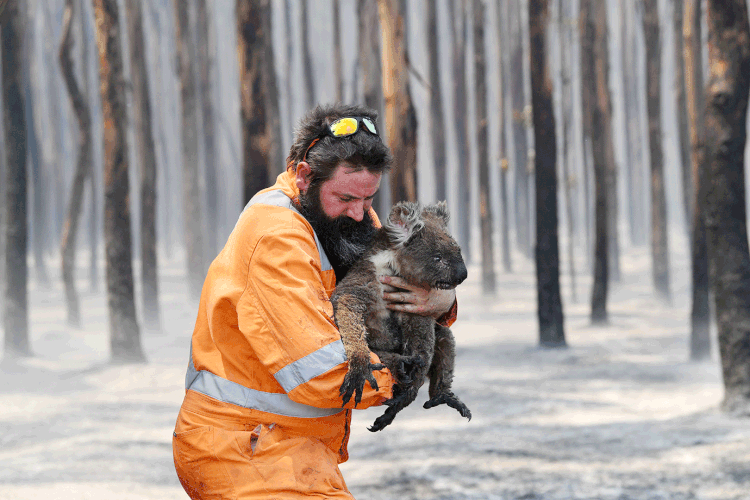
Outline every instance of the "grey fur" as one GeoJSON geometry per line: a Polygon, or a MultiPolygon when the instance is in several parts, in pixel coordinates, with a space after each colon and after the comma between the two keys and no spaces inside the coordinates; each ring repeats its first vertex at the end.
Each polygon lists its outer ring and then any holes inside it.
{"type": "Polygon", "coordinates": [[[376,277],[383,274],[398,276],[413,284],[426,288],[452,289],[465,280],[467,271],[458,245],[448,232],[448,211],[444,202],[424,207],[417,203],[401,202],[394,206],[383,226],[375,235],[372,246],[339,283],[332,297],[335,317],[349,361],[349,370],[340,391],[345,405],[354,394],[356,404],[360,403],[365,381],[378,388],[371,371],[388,367],[397,380],[393,399],[386,402],[388,409],[372,424],[371,431],[381,430],[392,422],[398,412],[412,402],[426,379],[430,378],[429,399],[423,407],[428,408],[444,403],[456,409],[464,417],[471,418],[471,412],[451,391],[455,357],[455,340],[449,328],[437,324],[434,318],[388,310],[382,296],[383,286],[376,277]],[[379,365],[370,364],[369,351],[376,352],[383,364],[379,365]]]}

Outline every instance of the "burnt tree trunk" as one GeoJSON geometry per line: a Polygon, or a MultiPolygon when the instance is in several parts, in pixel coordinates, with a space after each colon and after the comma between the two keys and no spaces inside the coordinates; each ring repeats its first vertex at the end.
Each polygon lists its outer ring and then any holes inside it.
{"type": "Polygon", "coordinates": [[[750,34],[747,6],[745,0],[708,0],[709,74],[706,90],[706,167],[707,186],[705,216],[710,267],[711,287],[714,297],[725,394],[722,406],[727,411],[750,415],[750,257],[746,221],[744,157],[748,100],[750,85],[750,34]]]}
{"type": "Polygon", "coordinates": [[[489,295],[495,294],[494,250],[493,246],[492,219],[490,200],[489,152],[487,104],[486,65],[484,42],[484,24],[486,15],[485,6],[483,0],[473,0],[474,67],[476,107],[477,161],[479,172],[479,190],[480,230],[482,246],[482,292],[489,295]]]}
{"type": "Polygon", "coordinates": [[[342,58],[341,35],[340,12],[340,0],[333,0],[333,16],[332,20],[333,24],[333,52],[334,74],[335,100],[341,103],[344,99],[344,86],[342,58]]]}
{"type": "Polygon", "coordinates": [[[512,262],[510,246],[510,229],[509,225],[510,219],[508,213],[509,208],[507,188],[508,180],[508,148],[506,139],[507,83],[508,64],[505,55],[508,46],[506,21],[508,13],[508,2],[498,0],[496,4],[496,19],[498,30],[498,66],[499,70],[498,87],[498,96],[499,104],[498,108],[500,172],[500,176],[501,234],[501,241],[503,260],[503,267],[506,272],[512,272],[512,262]]]}
{"type": "Polygon", "coordinates": [[[468,33],[468,25],[465,7],[463,0],[452,0],[450,4],[450,13],[449,20],[453,37],[452,68],[453,111],[454,115],[458,164],[458,178],[465,182],[458,182],[458,193],[457,236],[465,259],[469,262],[472,254],[471,247],[470,214],[470,183],[464,180],[471,179],[471,172],[468,112],[468,92],[466,84],[466,49],[468,33]]]}
{"type": "Polygon", "coordinates": [[[529,5],[529,27],[531,64],[532,101],[534,136],[536,148],[535,163],[536,207],[536,244],[535,253],[537,276],[538,310],[540,333],[540,345],[546,347],[564,347],[566,343],[564,334],[563,315],[560,291],[559,270],[556,153],[555,122],[552,100],[552,85],[550,77],[546,49],[546,31],[548,16],[548,0],[530,0],[529,5]]]}
{"type": "MultiPolygon", "coordinates": [[[[303,69],[302,67],[305,102],[305,106],[306,110],[311,109],[316,103],[315,75],[310,54],[310,48],[314,42],[310,37],[311,32],[308,13],[308,4],[309,0],[299,0],[300,14],[300,25],[303,32],[302,41],[300,48],[301,52],[303,69]]],[[[237,0],[240,2],[244,2],[248,0],[237,0]]]]}
{"type": "Polygon", "coordinates": [[[686,99],[686,78],[684,50],[683,23],[685,4],[691,0],[673,0],[673,17],[675,57],[674,94],[677,112],[678,137],[681,160],[681,168],[683,189],[682,191],[685,216],[685,226],[689,237],[690,233],[692,208],[692,184],[690,135],[688,121],[688,105],[686,99]]]}
{"type": "MultiPolygon", "coordinates": [[[[359,79],[361,83],[362,100],[367,107],[377,111],[382,123],[383,117],[383,95],[380,33],[377,0],[357,0],[358,31],[358,45],[359,79]]],[[[373,205],[377,208],[378,213],[387,214],[390,210],[389,194],[383,185],[376,195],[373,205]]],[[[385,130],[382,126],[378,130],[385,130]]]]}
{"type": "Polygon", "coordinates": [[[215,128],[214,95],[214,80],[217,68],[214,60],[215,46],[213,34],[211,28],[208,0],[198,0],[197,5],[197,57],[201,99],[201,109],[203,128],[202,140],[204,147],[204,154],[206,197],[206,214],[208,223],[206,225],[206,249],[209,260],[217,254],[220,245],[218,228],[219,212],[219,200],[217,172],[219,158],[215,128]]]}
{"type": "Polygon", "coordinates": [[[62,273],[66,299],[68,324],[75,327],[81,327],[79,298],[75,285],[76,244],[86,179],[91,175],[92,151],[92,131],[91,116],[86,97],[81,91],[76,78],[72,55],[73,34],[72,30],[75,5],[73,0],[66,0],[63,24],[63,35],[60,47],[59,57],[64,79],[78,124],[78,157],[61,239],[62,273]]]}
{"type": "Polygon", "coordinates": [[[275,66],[275,60],[272,31],[272,6],[270,0],[265,0],[262,4],[263,9],[262,26],[264,48],[262,52],[263,56],[263,84],[265,88],[265,100],[267,125],[266,132],[268,143],[269,159],[267,164],[269,181],[273,181],[279,173],[285,170],[285,156],[282,149],[278,84],[275,66]]]}
{"type": "Polygon", "coordinates": [[[28,231],[26,218],[27,208],[27,175],[26,166],[27,142],[26,117],[24,107],[22,65],[25,22],[24,3],[20,0],[8,0],[0,14],[0,56],[2,64],[2,88],[5,172],[5,213],[3,230],[5,234],[4,312],[3,316],[4,336],[4,353],[7,358],[30,356],[28,300],[28,271],[27,267],[28,231]]]}
{"type": "Polygon", "coordinates": [[[387,141],[393,155],[393,165],[390,176],[391,198],[392,203],[403,201],[417,201],[416,157],[417,153],[417,120],[416,111],[411,98],[407,60],[406,33],[404,29],[404,6],[400,0],[378,0],[381,32],[383,83],[383,90],[385,105],[385,118],[387,141]]]}
{"type": "Polygon", "coordinates": [[[104,174],[105,194],[105,213],[104,217],[108,300],[110,328],[110,339],[112,362],[145,362],[135,310],[130,221],[128,163],[128,152],[126,138],[127,116],[125,83],[121,37],[120,17],[117,0],[94,0],[99,56],[100,90],[103,108],[105,168],[104,174]]]}
{"type": "Polygon", "coordinates": [[[445,122],[442,93],[440,82],[440,75],[442,67],[442,61],[439,46],[437,15],[437,2],[431,1],[426,4],[426,29],[427,61],[430,88],[429,95],[429,108],[432,158],[434,166],[436,193],[437,200],[447,200],[446,153],[445,122]]]}
{"type": "Polygon", "coordinates": [[[584,0],[581,4],[582,42],[586,50],[582,50],[583,63],[586,67],[586,72],[594,77],[588,81],[584,80],[584,93],[589,92],[591,96],[590,111],[591,134],[595,185],[595,229],[594,274],[591,303],[591,319],[593,324],[600,324],[608,322],[607,302],[610,266],[609,262],[610,254],[608,247],[610,241],[608,227],[609,223],[607,178],[609,168],[607,150],[611,148],[611,135],[608,118],[610,105],[607,78],[606,12],[603,3],[590,0],[584,0]]]}
{"type": "Polygon", "coordinates": [[[567,3],[562,0],[558,0],[559,31],[558,50],[558,56],[560,61],[561,103],[562,122],[561,127],[562,141],[561,139],[562,149],[560,156],[562,163],[561,168],[563,185],[561,190],[565,195],[565,206],[567,222],[568,236],[567,248],[572,302],[577,303],[577,295],[575,261],[575,233],[576,227],[573,206],[573,189],[575,182],[570,173],[571,159],[568,139],[572,134],[572,122],[573,90],[571,83],[571,76],[572,52],[574,48],[572,37],[572,29],[570,29],[568,19],[573,19],[566,9],[567,3]]]}
{"type": "Polygon", "coordinates": [[[244,202],[248,201],[258,191],[268,186],[271,180],[269,176],[270,166],[270,145],[267,136],[268,122],[266,104],[266,91],[263,78],[264,66],[264,58],[263,51],[266,45],[263,18],[265,9],[269,7],[267,0],[238,0],[237,6],[238,32],[238,51],[240,63],[241,118],[242,132],[244,202]]]}
{"type": "Polygon", "coordinates": [[[128,32],[133,92],[133,108],[135,131],[136,154],[138,154],[140,169],[140,230],[142,294],[141,301],[144,326],[147,330],[156,331],[160,330],[160,313],[158,287],[158,268],[156,227],[157,211],[157,168],[156,149],[152,125],[151,110],[146,62],[146,45],[142,17],[142,0],[127,0],[128,32]]]}
{"type": "Polygon", "coordinates": [[[202,210],[200,183],[200,162],[198,145],[199,105],[196,89],[195,72],[196,61],[193,38],[194,16],[193,3],[173,0],[175,15],[175,30],[181,101],[181,126],[183,177],[183,204],[188,293],[191,300],[197,301],[200,296],[206,269],[204,252],[205,248],[204,226],[202,210]]]}
{"type": "Polygon", "coordinates": [[[701,0],[688,0],[685,5],[683,26],[686,87],[686,100],[688,108],[692,175],[691,227],[692,297],[690,346],[690,360],[698,360],[710,359],[711,351],[708,258],[704,217],[706,180],[704,167],[705,155],[704,145],[705,137],[704,121],[705,105],[701,34],[701,0]]]}
{"type": "Polygon", "coordinates": [[[644,0],[643,9],[643,26],[646,40],[647,78],[648,93],[647,102],[648,117],[651,183],[651,243],[653,282],[657,298],[671,304],[669,261],[668,256],[669,246],[668,242],[667,213],[664,178],[664,168],[661,117],[661,62],[660,33],[657,0],[644,0]]]}

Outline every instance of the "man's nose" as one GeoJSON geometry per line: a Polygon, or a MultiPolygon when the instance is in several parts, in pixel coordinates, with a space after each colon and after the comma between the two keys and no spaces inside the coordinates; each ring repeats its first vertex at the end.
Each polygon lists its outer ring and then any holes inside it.
{"type": "Polygon", "coordinates": [[[359,222],[363,221],[364,213],[364,202],[360,201],[361,202],[354,202],[349,205],[347,212],[347,216],[359,222]]]}

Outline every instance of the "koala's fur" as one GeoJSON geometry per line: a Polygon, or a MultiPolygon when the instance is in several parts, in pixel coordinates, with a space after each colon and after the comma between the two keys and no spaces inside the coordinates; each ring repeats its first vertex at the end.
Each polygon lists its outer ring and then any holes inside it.
{"type": "Polygon", "coordinates": [[[397,379],[396,391],[384,414],[377,418],[370,431],[378,431],[390,424],[398,412],[413,401],[426,378],[430,378],[429,399],[423,407],[428,408],[444,403],[458,410],[461,415],[471,419],[470,410],[451,392],[455,355],[455,341],[451,331],[429,317],[389,310],[382,298],[383,286],[377,279],[378,275],[399,276],[412,284],[427,288],[453,289],[467,278],[467,270],[458,245],[448,232],[448,211],[444,202],[422,207],[417,203],[401,202],[393,207],[388,218],[377,232],[371,247],[339,283],[332,297],[336,322],[342,338],[349,364],[349,370],[340,391],[345,405],[354,393],[356,406],[360,401],[365,381],[378,388],[371,371],[387,367],[397,379]],[[378,355],[383,365],[370,365],[370,349],[378,355]]]}

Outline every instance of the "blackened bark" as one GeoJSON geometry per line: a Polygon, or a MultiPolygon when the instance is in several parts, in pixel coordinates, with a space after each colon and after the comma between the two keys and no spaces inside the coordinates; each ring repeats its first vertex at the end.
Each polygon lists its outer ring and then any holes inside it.
{"type": "Polygon", "coordinates": [[[437,200],[446,200],[447,193],[446,164],[445,123],[442,94],[440,82],[440,75],[442,67],[442,60],[440,56],[438,31],[437,16],[437,2],[431,1],[426,4],[426,25],[427,65],[429,74],[430,94],[429,98],[431,133],[431,146],[435,177],[436,193],[437,200]]]}
{"type": "Polygon", "coordinates": [[[0,14],[2,77],[2,89],[5,167],[5,215],[5,248],[4,315],[4,351],[7,358],[30,356],[28,301],[28,272],[26,259],[28,247],[28,232],[26,220],[27,206],[27,177],[26,166],[27,144],[26,117],[24,107],[22,63],[25,22],[22,0],[9,0],[0,14]]]}
{"type": "Polygon", "coordinates": [[[269,5],[263,0],[238,0],[237,6],[238,32],[238,53],[240,58],[241,120],[242,127],[244,199],[245,203],[258,191],[268,186],[271,180],[269,176],[270,151],[267,136],[267,121],[266,97],[263,77],[264,63],[265,34],[263,28],[264,9],[269,5]]]}
{"type": "Polygon", "coordinates": [[[139,328],[136,318],[132,264],[131,232],[129,200],[128,153],[126,138],[127,115],[119,9],[116,0],[94,0],[100,67],[100,90],[103,108],[105,168],[104,174],[105,194],[105,213],[104,217],[107,282],[110,329],[111,360],[116,363],[127,362],[144,362],[145,358],[141,345],[139,328]]]}
{"type": "Polygon", "coordinates": [[[265,89],[265,100],[267,125],[266,132],[268,142],[269,160],[267,165],[269,180],[274,180],[278,174],[285,170],[285,156],[282,151],[278,85],[276,71],[272,27],[272,8],[270,0],[263,0],[262,4],[263,10],[263,40],[265,47],[262,52],[264,68],[262,72],[265,89]]]}
{"type": "MultiPolygon", "coordinates": [[[[309,21],[308,10],[308,0],[299,0],[300,14],[300,25],[303,33],[301,46],[300,48],[302,57],[303,69],[303,79],[305,102],[305,108],[310,110],[316,103],[315,74],[313,69],[312,60],[309,47],[315,42],[310,36],[312,31],[309,21]]],[[[237,0],[243,2],[248,0],[237,0]]]]}
{"type": "MultiPolygon", "coordinates": [[[[453,37],[452,68],[453,108],[455,123],[456,143],[459,166],[458,179],[467,179],[471,178],[471,172],[468,112],[468,93],[466,85],[466,50],[468,30],[468,25],[465,7],[463,0],[452,0],[450,4],[451,12],[449,20],[453,37]]],[[[470,182],[458,182],[458,241],[462,248],[462,252],[467,262],[471,260],[470,209],[470,182]]]]}
{"type": "Polygon", "coordinates": [[[334,73],[335,98],[337,102],[343,102],[344,94],[342,59],[341,33],[340,16],[340,0],[333,0],[333,51],[334,73]]]}
{"type": "Polygon", "coordinates": [[[141,301],[144,326],[147,330],[156,331],[160,330],[160,313],[158,287],[158,268],[156,227],[157,189],[156,183],[157,171],[156,149],[152,124],[146,57],[146,44],[143,30],[142,9],[142,0],[127,0],[128,30],[133,91],[133,109],[135,129],[136,154],[138,154],[140,169],[140,230],[142,294],[141,301]]]}
{"type": "Polygon", "coordinates": [[[529,5],[529,28],[531,59],[534,63],[531,68],[533,124],[536,149],[535,162],[536,206],[536,245],[535,254],[537,274],[538,312],[540,331],[540,345],[546,347],[564,347],[566,343],[564,334],[563,315],[559,279],[559,265],[556,154],[555,121],[552,102],[552,84],[550,79],[546,47],[546,31],[548,16],[548,0],[530,0],[529,5]]]}
{"type": "Polygon", "coordinates": [[[573,191],[574,181],[570,173],[571,164],[569,150],[569,139],[572,135],[572,113],[574,92],[571,83],[571,67],[572,53],[574,49],[572,31],[569,20],[572,16],[566,9],[570,4],[562,0],[558,0],[559,31],[558,48],[558,55],[560,62],[560,76],[562,101],[561,105],[562,125],[561,123],[562,149],[560,154],[562,179],[563,184],[562,191],[565,196],[564,202],[566,213],[568,234],[567,249],[568,264],[570,273],[571,296],[573,303],[577,302],[577,295],[575,261],[575,250],[576,228],[575,217],[573,207],[573,191]]]}
{"type": "MultiPolygon", "coordinates": [[[[357,5],[358,29],[358,48],[359,78],[361,83],[362,97],[365,106],[377,111],[381,121],[379,129],[384,130],[382,126],[384,113],[383,108],[383,87],[382,83],[381,46],[377,0],[358,0],[357,5]]],[[[390,209],[389,197],[390,193],[386,193],[384,189],[379,190],[373,203],[379,213],[388,213],[390,209]]]]}
{"type": "Polygon", "coordinates": [[[484,43],[484,25],[486,14],[483,0],[473,0],[474,67],[476,106],[477,160],[479,172],[479,192],[480,230],[482,246],[482,289],[484,294],[495,294],[494,254],[493,248],[492,219],[490,196],[489,155],[488,133],[486,63],[484,43]]]}
{"type": "Polygon", "coordinates": [[[683,189],[682,191],[685,216],[685,226],[689,237],[691,229],[692,199],[693,185],[690,157],[691,153],[686,94],[686,78],[684,52],[683,22],[685,3],[691,0],[673,0],[673,30],[675,53],[674,97],[676,102],[678,133],[681,162],[681,168],[683,189]]]}
{"type": "Polygon", "coordinates": [[[711,288],[714,295],[725,395],[722,405],[725,410],[750,416],[750,257],[746,221],[744,157],[748,100],[750,85],[750,29],[746,2],[742,0],[708,0],[709,76],[706,89],[706,164],[707,186],[705,216],[710,267],[711,288]]]}
{"type": "Polygon", "coordinates": [[[197,49],[203,131],[202,140],[204,145],[206,198],[206,214],[208,223],[206,227],[206,246],[207,256],[209,260],[218,253],[219,245],[219,233],[218,229],[219,211],[217,168],[219,159],[216,142],[214,103],[214,80],[216,73],[216,67],[214,58],[215,46],[213,34],[210,28],[211,22],[209,13],[208,0],[199,0],[197,4],[197,49]]]}
{"type": "Polygon", "coordinates": [[[684,43],[685,77],[689,83],[686,87],[686,100],[688,109],[690,141],[690,158],[692,173],[691,229],[692,265],[692,298],[690,348],[690,359],[698,361],[710,358],[711,351],[708,258],[704,217],[706,180],[703,165],[705,158],[704,146],[705,136],[704,123],[705,101],[703,91],[704,85],[701,34],[701,0],[688,0],[685,5],[683,29],[684,43]]]}
{"type": "Polygon", "coordinates": [[[651,240],[653,283],[657,297],[667,303],[671,303],[669,262],[668,253],[669,249],[667,223],[667,212],[665,192],[661,116],[661,64],[660,33],[657,0],[644,0],[643,9],[643,25],[646,39],[647,77],[648,95],[647,102],[648,116],[651,184],[651,240]]]}
{"type": "Polygon", "coordinates": [[[383,90],[385,105],[385,117],[387,141],[393,155],[393,165],[390,175],[391,199],[392,203],[403,201],[416,201],[417,195],[416,157],[417,153],[417,116],[411,97],[407,64],[406,33],[404,27],[404,5],[399,0],[378,0],[382,48],[383,90]]]}
{"type": "Polygon", "coordinates": [[[79,131],[77,162],[61,239],[62,273],[66,298],[68,324],[75,327],[80,327],[80,309],[77,291],[75,285],[76,242],[86,180],[90,176],[92,159],[92,151],[91,140],[92,136],[90,111],[87,101],[78,84],[75,74],[72,57],[72,46],[73,42],[72,33],[73,19],[75,6],[73,0],[66,0],[66,4],[63,24],[63,36],[60,47],[59,57],[64,79],[78,124],[79,131]]]}
{"type": "Polygon", "coordinates": [[[183,186],[183,202],[187,280],[189,297],[196,302],[199,298],[206,273],[205,244],[200,185],[200,164],[198,144],[198,113],[199,109],[195,81],[195,66],[196,62],[193,38],[194,3],[174,0],[176,41],[182,110],[181,136],[182,140],[183,186]]]}

